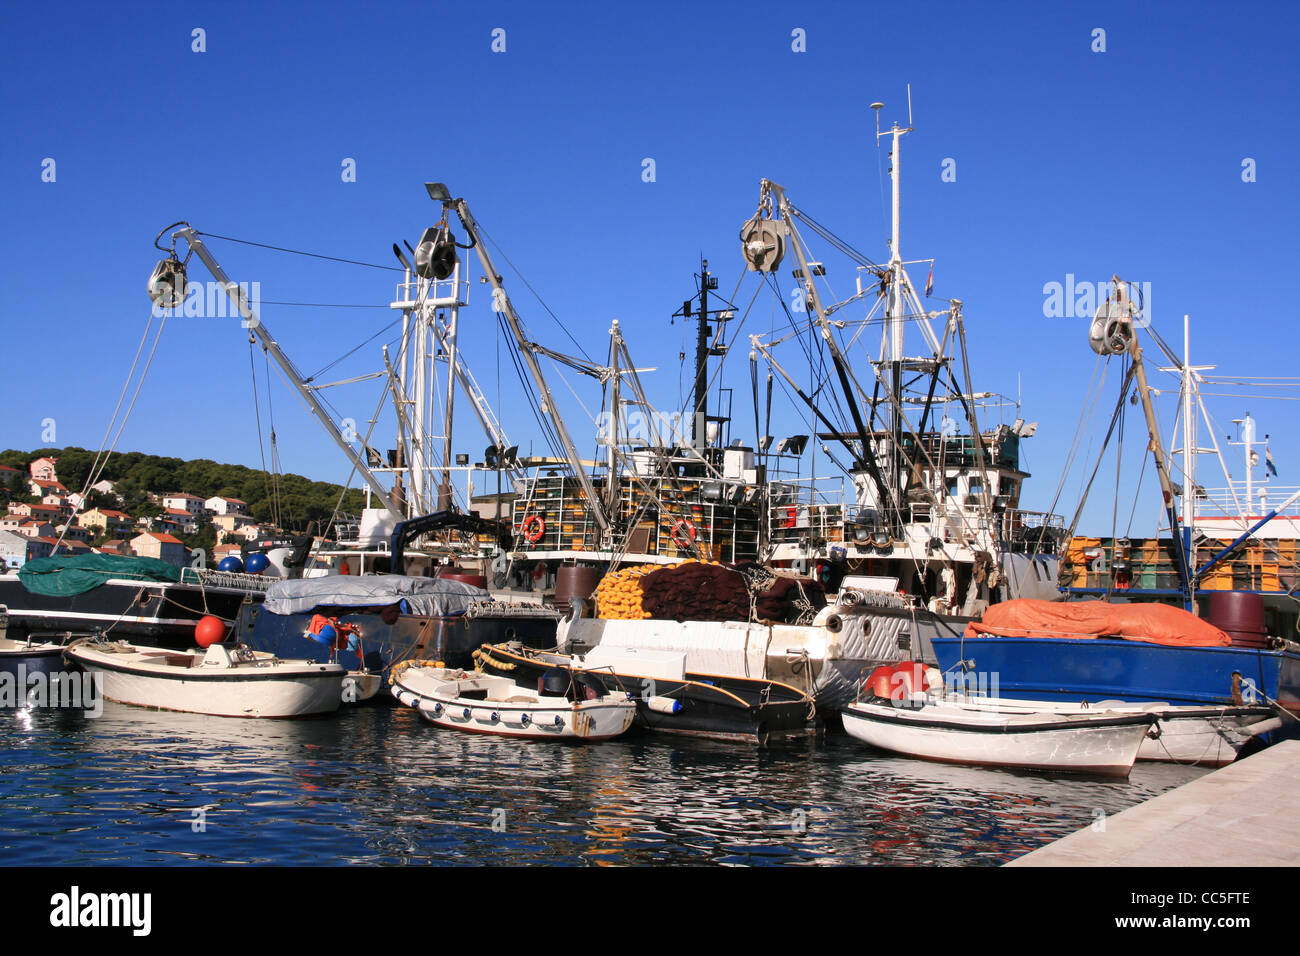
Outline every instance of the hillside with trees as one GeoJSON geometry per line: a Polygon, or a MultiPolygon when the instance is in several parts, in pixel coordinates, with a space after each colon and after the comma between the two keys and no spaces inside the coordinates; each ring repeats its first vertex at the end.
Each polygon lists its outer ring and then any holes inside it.
{"type": "MultiPolygon", "coordinates": [[[[342,505],[338,505],[342,488],[337,484],[313,481],[299,474],[273,474],[239,465],[225,464],[206,459],[186,460],[131,452],[113,454],[99,478],[113,482],[122,504],[91,494],[90,504],[118,508],[135,517],[157,515],[161,510],[147,495],[185,492],[202,497],[224,496],[241,499],[249,505],[249,513],[260,522],[273,523],[289,532],[302,532],[312,520],[322,528],[339,506],[340,513],[358,514],[364,506],[364,491],[350,488],[343,497],[342,505]]],[[[29,463],[41,457],[56,457],[58,478],[71,492],[81,491],[95,459],[95,452],[77,447],[43,448],[28,452],[11,449],[0,452],[0,464],[23,470],[24,487],[29,463]]],[[[27,488],[12,489],[26,494],[27,488]]]]}

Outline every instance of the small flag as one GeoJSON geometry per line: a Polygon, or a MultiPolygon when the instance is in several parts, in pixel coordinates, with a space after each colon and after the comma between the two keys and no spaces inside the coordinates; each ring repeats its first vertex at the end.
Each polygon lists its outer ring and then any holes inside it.
{"type": "Polygon", "coordinates": [[[1274,461],[1271,456],[1271,452],[1266,446],[1265,456],[1266,466],[1266,470],[1274,476],[1278,474],[1274,461]]]}
{"type": "Polygon", "coordinates": [[[933,265],[932,263],[928,275],[925,290],[925,294],[928,298],[932,294],[933,286],[933,265]]]}

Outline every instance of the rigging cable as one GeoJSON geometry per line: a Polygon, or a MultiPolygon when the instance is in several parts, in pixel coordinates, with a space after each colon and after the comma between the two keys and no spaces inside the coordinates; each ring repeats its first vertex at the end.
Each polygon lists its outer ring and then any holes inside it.
{"type": "MultiPolygon", "coordinates": [[[[151,308],[150,315],[114,412],[85,482],[81,495],[83,504],[92,485],[98,481],[115,449],[137,400],[157,350],[167,320],[166,309],[162,314],[147,360],[127,409],[119,425],[106,454],[100,459],[122,403],[139,363],[139,359],[153,323],[154,314],[151,308]]],[[[71,517],[65,524],[56,542],[54,550],[62,543],[71,524],[71,517]]],[[[80,505],[74,515],[80,510],[80,505]]]]}
{"type": "Polygon", "coordinates": [[[401,268],[315,253],[230,237],[194,230],[197,235],[281,252],[330,261],[367,267],[386,271],[405,272],[401,268]]]}

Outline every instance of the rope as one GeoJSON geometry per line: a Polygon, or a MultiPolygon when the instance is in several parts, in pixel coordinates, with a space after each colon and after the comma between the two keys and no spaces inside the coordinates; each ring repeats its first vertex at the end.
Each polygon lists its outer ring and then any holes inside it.
{"type": "Polygon", "coordinates": [[[330,261],[356,265],[388,271],[405,272],[402,268],[375,264],[362,261],[336,257],[246,240],[195,230],[198,235],[205,236],[209,238],[232,242],[281,252],[330,261]]]}

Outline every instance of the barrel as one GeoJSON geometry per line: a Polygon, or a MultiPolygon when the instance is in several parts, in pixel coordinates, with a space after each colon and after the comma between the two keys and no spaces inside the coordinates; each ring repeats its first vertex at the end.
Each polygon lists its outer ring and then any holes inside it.
{"type": "Polygon", "coordinates": [[[1208,595],[1205,617],[1207,621],[1225,631],[1232,639],[1233,646],[1256,648],[1266,648],[1268,643],[1268,634],[1265,622],[1264,603],[1262,595],[1241,591],[1221,591],[1208,595]]]}
{"type": "Polygon", "coordinates": [[[458,581],[464,583],[480,588],[487,589],[487,578],[483,575],[460,570],[442,572],[438,577],[444,580],[458,581]]]}
{"type": "Polygon", "coordinates": [[[572,598],[589,601],[599,582],[600,575],[596,568],[589,566],[578,566],[562,565],[557,569],[554,602],[555,606],[563,611],[569,609],[572,598]]]}

